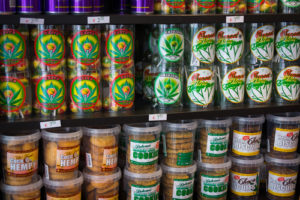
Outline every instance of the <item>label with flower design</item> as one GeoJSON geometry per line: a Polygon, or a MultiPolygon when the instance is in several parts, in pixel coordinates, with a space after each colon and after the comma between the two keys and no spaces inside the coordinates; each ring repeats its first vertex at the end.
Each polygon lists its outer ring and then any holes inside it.
{"type": "Polygon", "coordinates": [[[261,138],[262,132],[256,132],[252,133],[246,132],[242,132],[235,130],[233,130],[232,148],[232,152],[235,154],[243,156],[254,156],[259,154],[260,150],[261,138]]]}
{"type": "Polygon", "coordinates": [[[3,29],[1,30],[0,31],[0,50],[1,48],[0,55],[0,65],[9,66],[9,67],[18,65],[18,64],[22,63],[26,54],[26,49],[25,40],[23,36],[18,30],[12,29],[3,29]]]}
{"type": "Polygon", "coordinates": [[[167,29],[167,30],[161,34],[158,42],[158,46],[160,55],[167,61],[172,62],[176,62],[180,60],[183,56],[184,50],[184,38],[183,34],[181,30],[174,28],[167,29]]]}
{"type": "Polygon", "coordinates": [[[205,106],[209,104],[213,101],[214,93],[215,89],[214,74],[210,69],[200,69],[190,74],[190,75],[187,81],[187,93],[189,98],[194,104],[202,106],[205,106]]]}
{"type": "Polygon", "coordinates": [[[256,195],[258,193],[259,183],[259,174],[258,172],[254,173],[241,173],[233,171],[230,172],[231,192],[234,194],[240,196],[246,196],[248,197],[256,195]]]}
{"type": "Polygon", "coordinates": [[[215,56],[215,28],[212,26],[206,26],[208,27],[201,28],[194,36],[192,43],[192,51],[194,56],[201,62],[206,64],[210,64],[214,62],[215,56]]]}
{"type": "Polygon", "coordinates": [[[181,8],[185,6],[185,0],[164,0],[167,5],[173,8],[181,8]]]}
{"type": "Polygon", "coordinates": [[[244,101],[245,83],[245,68],[243,67],[239,67],[229,71],[224,77],[222,81],[222,92],[226,99],[232,103],[240,103],[244,101]]]}
{"type": "Polygon", "coordinates": [[[296,8],[300,6],[300,1],[298,0],[281,0],[282,4],[287,7],[296,8]]]}
{"type": "Polygon", "coordinates": [[[154,83],[154,89],[155,95],[159,102],[163,104],[169,105],[178,102],[181,96],[182,91],[182,87],[180,78],[177,73],[169,72],[163,72],[158,75],[154,83]]]}
{"type": "Polygon", "coordinates": [[[100,90],[98,81],[92,76],[84,75],[76,77],[72,80],[70,87],[70,95],[71,99],[75,106],[81,109],[85,110],[90,109],[95,107],[100,97],[100,90]]]}
{"type": "Polygon", "coordinates": [[[276,80],[276,88],[277,92],[280,96],[282,98],[287,101],[295,101],[299,99],[300,93],[300,66],[289,66],[291,67],[287,67],[280,72],[279,73],[276,80]]]}
{"type": "Polygon", "coordinates": [[[250,9],[258,8],[266,1],[264,0],[248,0],[247,3],[247,8],[250,9]]]}
{"type": "Polygon", "coordinates": [[[262,26],[255,30],[252,35],[250,41],[250,49],[253,55],[259,60],[264,61],[268,61],[272,60],[274,53],[274,26],[270,25],[264,25],[266,26],[262,26]]]}
{"type": "Polygon", "coordinates": [[[273,149],[276,151],[285,152],[296,152],[298,145],[299,133],[299,129],[288,129],[276,128],[275,133],[274,145],[273,149]]]}
{"type": "Polygon", "coordinates": [[[42,63],[48,66],[56,66],[60,64],[63,59],[65,55],[65,48],[64,37],[62,33],[58,30],[52,29],[46,29],[48,30],[41,31],[37,36],[34,43],[34,47],[36,58],[42,63]]]}
{"type": "Polygon", "coordinates": [[[271,98],[272,88],[272,70],[268,67],[260,67],[253,70],[248,74],[246,82],[246,91],[249,98],[254,101],[258,103],[262,103],[267,102],[271,98]]]}
{"type": "Polygon", "coordinates": [[[216,3],[215,5],[215,0],[194,0],[194,3],[200,7],[205,8],[211,8],[215,7],[216,3]]]}
{"type": "Polygon", "coordinates": [[[241,0],[219,0],[218,3],[218,7],[227,8],[231,8],[235,7],[239,4],[241,0]]]}
{"type": "Polygon", "coordinates": [[[278,197],[289,197],[294,195],[295,193],[297,178],[297,172],[286,174],[281,174],[270,170],[269,172],[267,188],[268,193],[278,197]]]}
{"type": "Polygon", "coordinates": [[[284,27],[277,33],[276,40],[276,50],[279,56],[283,59],[287,61],[295,61],[299,59],[300,55],[300,26],[298,25],[289,25],[284,27]]]}
{"type": "Polygon", "coordinates": [[[35,90],[37,100],[40,105],[47,110],[55,110],[61,107],[63,104],[65,100],[65,83],[63,79],[63,77],[55,75],[48,75],[40,78],[37,82],[35,90]]]}
{"type": "Polygon", "coordinates": [[[113,79],[110,85],[110,94],[112,99],[118,106],[125,107],[129,107],[133,105],[134,101],[135,93],[134,78],[133,74],[129,73],[125,73],[119,75],[113,79]]]}
{"type": "Polygon", "coordinates": [[[123,64],[127,63],[133,57],[134,45],[134,40],[132,31],[131,31],[127,29],[118,29],[111,31],[107,37],[106,43],[105,47],[107,56],[114,62],[116,63],[123,64]]]}
{"type": "Polygon", "coordinates": [[[89,65],[93,64],[99,60],[100,54],[100,42],[99,33],[95,31],[91,30],[82,30],[77,32],[74,36],[72,40],[71,47],[71,52],[73,56],[74,59],[79,63],[85,65],[89,65]]]}
{"type": "Polygon", "coordinates": [[[239,61],[243,54],[244,48],[244,37],[242,31],[237,28],[233,27],[225,27],[220,29],[217,33],[217,38],[216,51],[217,59],[221,62],[227,64],[231,64],[235,63],[239,61]]]}
{"type": "Polygon", "coordinates": [[[14,77],[5,76],[1,76],[0,79],[0,110],[6,112],[16,112],[20,110],[24,104],[26,97],[26,91],[25,87],[22,82],[18,79],[14,77]]]}

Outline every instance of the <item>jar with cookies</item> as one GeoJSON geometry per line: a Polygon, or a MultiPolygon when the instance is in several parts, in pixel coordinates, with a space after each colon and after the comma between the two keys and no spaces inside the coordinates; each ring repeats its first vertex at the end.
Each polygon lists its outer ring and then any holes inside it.
{"type": "Polygon", "coordinates": [[[78,172],[80,149],[80,141],[82,137],[82,130],[79,128],[74,128],[67,127],[63,128],[56,128],[44,130],[42,132],[43,143],[44,149],[44,156],[45,176],[47,179],[54,180],[64,180],[73,179],[78,177],[78,172]]]}
{"type": "Polygon", "coordinates": [[[159,143],[160,133],[162,128],[160,123],[152,122],[146,122],[148,123],[125,124],[123,128],[125,132],[126,136],[126,169],[131,172],[138,173],[145,173],[156,172],[158,164],[159,143]]]}
{"type": "Polygon", "coordinates": [[[39,147],[39,141],[41,137],[39,130],[26,130],[22,131],[10,132],[12,131],[3,132],[1,136],[0,135],[2,161],[3,183],[9,185],[14,186],[27,185],[33,183],[36,179],[38,169],[39,147]]]}
{"type": "Polygon", "coordinates": [[[83,146],[85,154],[86,162],[85,161],[87,170],[95,173],[99,172],[108,171],[113,171],[116,169],[118,161],[118,139],[121,128],[120,125],[101,125],[103,126],[83,127],[83,146]]]}
{"type": "Polygon", "coordinates": [[[197,121],[191,120],[180,120],[176,121],[172,121],[164,123],[164,128],[162,136],[164,149],[164,164],[170,167],[185,167],[193,165],[194,141],[195,143],[195,133],[197,126],[197,121]]]}

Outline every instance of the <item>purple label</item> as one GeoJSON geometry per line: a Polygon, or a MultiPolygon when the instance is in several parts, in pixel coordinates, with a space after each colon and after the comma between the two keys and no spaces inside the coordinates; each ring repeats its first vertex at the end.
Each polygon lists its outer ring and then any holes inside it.
{"type": "Polygon", "coordinates": [[[68,13],[69,11],[69,0],[45,0],[45,12],[50,13],[68,13]]]}
{"type": "Polygon", "coordinates": [[[12,13],[16,12],[16,0],[0,0],[0,13],[4,14],[6,13],[10,14],[8,13],[12,13]]]}
{"type": "Polygon", "coordinates": [[[94,0],[94,7],[93,11],[96,12],[96,13],[101,12],[104,10],[104,0],[94,0]]]}
{"type": "Polygon", "coordinates": [[[131,0],[131,12],[134,13],[153,13],[154,9],[154,0],[131,0]]]}
{"type": "Polygon", "coordinates": [[[74,13],[89,13],[93,12],[93,0],[71,0],[71,12],[74,13]]]}
{"type": "Polygon", "coordinates": [[[20,13],[40,13],[41,11],[41,1],[39,0],[18,0],[17,3],[17,11],[20,13]]]}

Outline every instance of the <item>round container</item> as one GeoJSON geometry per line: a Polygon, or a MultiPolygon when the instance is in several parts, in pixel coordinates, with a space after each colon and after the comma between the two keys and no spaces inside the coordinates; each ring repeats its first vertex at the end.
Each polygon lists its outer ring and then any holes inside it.
{"type": "Polygon", "coordinates": [[[240,117],[234,117],[233,119],[233,123],[232,130],[233,128],[231,150],[233,156],[236,157],[248,157],[252,158],[257,156],[260,154],[260,150],[262,133],[262,127],[265,121],[265,119],[263,115],[248,115],[250,116],[240,117]]]}
{"type": "Polygon", "coordinates": [[[34,14],[41,13],[41,7],[42,1],[40,0],[17,0],[17,12],[23,14],[34,14]]]}
{"type": "Polygon", "coordinates": [[[263,164],[264,160],[262,155],[261,154],[256,158],[258,159],[250,159],[246,157],[242,158],[238,158],[232,157],[231,156],[232,166],[230,173],[230,183],[231,187],[230,188],[231,194],[230,199],[239,200],[258,200],[259,198],[260,180],[260,171],[261,167],[263,164]]]}
{"type": "Polygon", "coordinates": [[[82,132],[80,128],[71,128],[68,127],[64,128],[58,128],[43,130],[42,135],[44,147],[45,174],[45,178],[52,180],[62,180],[73,179],[78,176],[78,170],[80,150],[80,141],[82,136],[82,132]]]}
{"type": "Polygon", "coordinates": [[[86,170],[85,169],[83,173],[84,179],[84,199],[91,200],[106,199],[110,198],[111,199],[118,199],[119,197],[119,182],[121,178],[121,172],[120,168],[116,168],[116,171],[112,173],[90,173],[86,170]]]}
{"type": "Polygon", "coordinates": [[[16,0],[3,0],[2,2],[1,0],[0,7],[0,15],[10,15],[15,13],[16,11],[16,0]]]}
{"type": "Polygon", "coordinates": [[[81,172],[79,172],[77,176],[72,179],[69,180],[59,181],[48,180],[45,176],[43,180],[46,191],[46,198],[47,200],[54,199],[66,198],[67,197],[70,199],[76,200],[80,200],[81,198],[81,189],[83,182],[83,176],[81,172]]]}
{"type": "Polygon", "coordinates": [[[229,141],[230,134],[230,130],[232,123],[231,118],[218,118],[210,120],[200,120],[199,125],[197,131],[196,141],[197,149],[197,158],[199,162],[214,164],[218,163],[222,163],[226,162],[227,158],[228,145],[229,141]]]}
{"type": "Polygon", "coordinates": [[[118,141],[120,130],[120,125],[101,125],[103,126],[83,127],[83,146],[85,154],[86,162],[86,168],[91,171],[97,173],[95,172],[108,171],[112,171],[116,169],[118,161],[118,141]]]}
{"type": "Polygon", "coordinates": [[[267,163],[267,196],[269,199],[280,200],[291,200],[295,199],[296,188],[297,178],[300,161],[300,156],[298,153],[296,158],[290,159],[285,159],[275,158],[268,154],[268,155],[264,156],[267,163]]]}
{"type": "Polygon", "coordinates": [[[187,0],[186,7],[187,5],[187,13],[194,14],[215,14],[216,12],[216,1],[214,0],[187,0]]]}
{"type": "Polygon", "coordinates": [[[44,9],[45,13],[54,14],[68,14],[70,9],[70,2],[67,0],[45,0],[45,4],[44,2],[45,7],[44,9]]]}
{"type": "Polygon", "coordinates": [[[228,187],[229,175],[229,169],[231,168],[231,164],[232,164],[230,159],[228,159],[225,163],[217,164],[211,164],[198,162],[198,166],[197,189],[197,199],[200,200],[208,200],[212,199],[217,200],[226,200],[228,187]]]}
{"type": "Polygon", "coordinates": [[[260,1],[250,1],[248,0],[247,3],[247,9],[248,13],[258,14],[263,13],[277,13],[278,4],[277,1],[279,0],[266,0],[262,2],[260,1]]]}
{"type": "Polygon", "coordinates": [[[93,12],[93,0],[73,0],[71,1],[70,2],[70,6],[72,15],[73,14],[88,14],[93,12]]]}
{"type": "Polygon", "coordinates": [[[1,190],[3,195],[1,199],[4,200],[26,200],[41,199],[41,189],[43,186],[43,182],[40,176],[37,176],[35,181],[33,183],[21,186],[17,186],[7,185],[2,183],[1,186],[1,190]]]}
{"type": "Polygon", "coordinates": [[[142,199],[159,199],[160,183],[160,179],[162,175],[162,171],[160,167],[158,167],[157,170],[151,173],[134,173],[129,171],[125,169],[124,172],[124,190],[126,194],[127,198],[126,197],[127,200],[144,198],[142,199]]]}
{"type": "Polygon", "coordinates": [[[232,0],[217,0],[217,13],[222,14],[246,14],[247,10],[247,1],[245,0],[236,1],[232,0]]]}
{"type": "Polygon", "coordinates": [[[164,200],[181,199],[193,199],[194,183],[195,174],[197,167],[195,161],[192,166],[183,168],[177,168],[169,167],[165,165],[161,165],[163,172],[162,181],[162,188],[163,198],[164,200]]]}
{"type": "Polygon", "coordinates": [[[131,0],[131,13],[134,14],[150,14],[154,12],[154,0],[131,0]]]}
{"type": "Polygon", "coordinates": [[[166,122],[164,125],[163,135],[162,136],[163,140],[164,154],[164,164],[170,167],[185,167],[193,165],[194,141],[195,143],[195,133],[197,126],[197,122],[192,120],[180,120],[178,121],[166,122]]]}
{"type": "Polygon", "coordinates": [[[38,168],[38,164],[39,140],[41,137],[39,130],[31,130],[29,131],[25,131],[3,132],[0,137],[1,141],[2,162],[2,166],[4,178],[3,183],[14,186],[27,185],[33,182],[36,177],[38,168]]]}
{"type": "Polygon", "coordinates": [[[156,123],[148,122],[144,123],[124,125],[123,129],[124,129],[126,136],[126,147],[127,151],[126,160],[126,170],[136,173],[148,173],[153,172],[157,170],[157,166],[159,149],[159,141],[161,129],[161,123],[156,123]]]}
{"type": "Polygon", "coordinates": [[[268,142],[268,147],[267,151],[272,157],[281,158],[279,159],[295,158],[298,145],[299,136],[300,122],[300,113],[297,112],[293,113],[284,113],[272,115],[267,115],[267,123],[268,139],[267,144],[268,142]]]}
{"type": "Polygon", "coordinates": [[[156,0],[155,5],[155,9],[156,13],[165,14],[185,14],[186,10],[186,5],[185,0],[172,0],[174,1],[166,0],[156,0]]]}

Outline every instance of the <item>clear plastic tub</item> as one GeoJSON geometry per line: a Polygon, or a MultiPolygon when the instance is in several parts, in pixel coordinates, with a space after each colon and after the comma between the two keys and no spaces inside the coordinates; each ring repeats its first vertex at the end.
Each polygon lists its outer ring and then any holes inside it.
{"type": "Polygon", "coordinates": [[[260,180],[260,170],[264,160],[263,156],[260,153],[257,159],[250,159],[247,157],[240,158],[232,157],[231,156],[232,166],[230,173],[231,194],[230,199],[239,200],[258,200],[259,198],[260,180]]]}
{"type": "Polygon", "coordinates": [[[185,14],[186,10],[186,1],[184,0],[175,0],[171,1],[167,0],[155,0],[155,3],[154,8],[156,13],[171,15],[174,14],[185,14]]]}
{"type": "Polygon", "coordinates": [[[196,152],[198,160],[204,163],[209,163],[213,164],[226,162],[228,149],[229,137],[230,132],[230,128],[232,124],[232,118],[217,118],[210,120],[200,120],[199,125],[197,130],[196,141],[197,148],[196,152]]]}
{"type": "Polygon", "coordinates": [[[232,130],[233,128],[232,139],[231,151],[233,155],[233,156],[238,157],[257,157],[260,153],[260,149],[262,133],[262,127],[265,120],[264,116],[262,115],[248,115],[250,116],[240,117],[234,117],[233,120],[233,125],[232,130]]]}
{"type": "Polygon", "coordinates": [[[39,140],[41,137],[41,133],[37,130],[32,130],[28,131],[13,131],[3,132],[0,137],[2,157],[2,170],[4,178],[3,183],[14,186],[23,185],[27,185],[31,183],[37,174],[38,166],[39,140]]]}
{"type": "Polygon", "coordinates": [[[258,14],[265,13],[277,13],[277,11],[278,5],[277,0],[267,0],[263,1],[247,1],[247,9],[248,13],[258,14]]]}
{"type": "Polygon", "coordinates": [[[298,145],[299,136],[300,122],[300,115],[299,111],[294,113],[284,113],[272,115],[267,115],[267,119],[268,143],[268,153],[274,157],[285,159],[288,158],[295,158],[298,145]]]}
{"type": "Polygon", "coordinates": [[[214,0],[208,1],[210,0],[187,0],[186,3],[187,4],[186,7],[187,13],[192,14],[215,14],[216,12],[216,1],[214,0]]]}
{"type": "Polygon", "coordinates": [[[42,133],[44,148],[45,173],[45,176],[51,180],[62,180],[73,179],[78,176],[78,170],[80,150],[80,140],[82,136],[82,132],[80,128],[71,128],[68,127],[64,128],[58,128],[43,130],[42,133]]]}
{"type": "Polygon", "coordinates": [[[127,151],[126,156],[126,167],[129,171],[137,173],[148,173],[153,172],[157,170],[157,166],[159,149],[159,140],[161,129],[161,123],[156,123],[148,122],[146,123],[128,124],[124,125],[123,129],[124,129],[126,136],[126,147],[127,151]]]}
{"type": "Polygon", "coordinates": [[[81,200],[81,187],[83,183],[83,176],[81,172],[79,172],[77,177],[74,178],[69,180],[59,181],[50,180],[46,178],[43,179],[44,184],[46,191],[46,199],[63,199],[67,197],[69,198],[67,199],[77,200],[81,200]]]}
{"type": "Polygon", "coordinates": [[[84,191],[83,198],[87,200],[111,199],[118,199],[119,197],[119,182],[121,178],[121,172],[120,168],[116,168],[115,172],[111,173],[104,172],[100,173],[91,173],[86,170],[85,169],[83,173],[84,179],[84,191]]]}
{"type": "Polygon", "coordinates": [[[2,195],[3,195],[1,199],[4,200],[37,200],[41,199],[41,189],[43,186],[43,182],[40,176],[37,176],[35,181],[27,185],[17,186],[15,186],[4,184],[2,182],[1,187],[2,195]]]}
{"type": "Polygon", "coordinates": [[[86,164],[86,168],[92,172],[111,171],[115,170],[117,166],[118,160],[118,139],[121,128],[120,125],[100,125],[102,126],[86,127],[83,128],[83,147],[85,152],[86,164]]]}
{"type": "Polygon", "coordinates": [[[246,14],[247,10],[247,1],[245,0],[236,1],[228,0],[217,0],[217,13],[222,14],[246,14]]]}
{"type": "Polygon", "coordinates": [[[157,170],[151,173],[135,173],[131,172],[126,169],[124,171],[124,190],[126,194],[127,200],[136,199],[150,199],[157,200],[159,199],[160,183],[160,179],[162,175],[162,171],[160,167],[158,167],[157,170]]]}
{"type": "Polygon", "coordinates": [[[163,138],[164,154],[164,162],[167,166],[174,167],[184,167],[191,166],[193,163],[194,144],[195,138],[195,133],[197,126],[197,122],[193,120],[180,120],[178,121],[166,122],[164,125],[164,129],[162,137],[163,138]]]}
{"type": "Polygon", "coordinates": [[[211,164],[198,162],[198,170],[197,183],[198,181],[197,188],[197,199],[200,200],[207,200],[211,199],[218,200],[226,200],[228,187],[229,175],[229,170],[231,167],[231,161],[229,158],[225,163],[215,164],[211,164]]]}
{"type": "Polygon", "coordinates": [[[197,166],[195,162],[192,166],[183,168],[179,168],[169,167],[163,164],[161,166],[163,171],[162,184],[162,188],[163,198],[164,200],[181,199],[193,199],[194,183],[194,179],[197,166]]]}
{"type": "Polygon", "coordinates": [[[267,196],[269,199],[276,200],[291,200],[295,199],[296,187],[298,172],[300,161],[300,155],[298,154],[297,153],[297,157],[292,159],[283,159],[271,157],[271,155],[267,155],[266,154],[265,159],[267,163],[267,196]]]}

